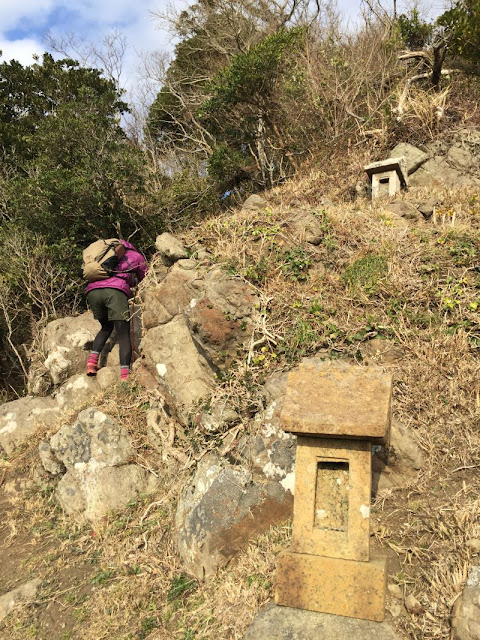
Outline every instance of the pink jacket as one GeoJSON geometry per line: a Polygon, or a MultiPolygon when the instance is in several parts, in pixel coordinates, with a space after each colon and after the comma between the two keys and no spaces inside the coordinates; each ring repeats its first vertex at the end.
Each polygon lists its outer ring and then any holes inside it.
{"type": "Polygon", "coordinates": [[[145,257],[131,244],[124,240],[121,241],[127,249],[124,256],[120,259],[117,267],[119,272],[123,272],[104,280],[96,281],[88,284],[85,291],[87,293],[94,289],[103,288],[112,288],[120,290],[130,298],[132,294],[131,288],[137,283],[143,280],[148,269],[145,257]]]}

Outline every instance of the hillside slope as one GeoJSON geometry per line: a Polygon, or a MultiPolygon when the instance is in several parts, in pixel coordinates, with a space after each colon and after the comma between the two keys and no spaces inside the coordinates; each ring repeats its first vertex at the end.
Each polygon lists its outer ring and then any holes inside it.
{"type": "MultiPolygon", "coordinates": [[[[252,208],[237,209],[205,222],[183,237],[193,256],[203,250],[209,262],[252,284],[259,299],[259,321],[235,364],[218,383],[215,398],[235,398],[242,425],[233,438],[255,430],[252,411],[264,382],[273,372],[289,370],[304,356],[318,355],[362,364],[379,364],[391,370],[394,379],[393,416],[415,433],[425,456],[421,471],[403,485],[378,490],[373,507],[372,545],[389,555],[389,583],[399,586],[402,598],[412,594],[421,605],[414,613],[389,594],[386,617],[404,638],[445,638],[450,634],[453,605],[461,592],[470,566],[478,562],[479,516],[480,389],[478,383],[480,277],[477,268],[480,245],[480,202],[474,180],[457,188],[439,181],[422,184],[395,199],[404,203],[403,217],[392,212],[389,201],[370,202],[367,198],[340,198],[339,186],[348,191],[344,176],[336,183],[316,167],[302,177],[268,193],[252,208]],[[418,209],[433,198],[432,210],[422,214],[418,209]],[[316,223],[316,238],[308,236],[312,217],[316,223]]],[[[173,542],[176,501],[192,470],[178,461],[162,479],[162,486],[155,498],[140,498],[124,512],[95,523],[76,524],[62,513],[54,499],[52,485],[34,474],[39,436],[1,462],[11,491],[1,534],[3,547],[0,577],[7,589],[33,576],[41,578],[41,587],[33,604],[17,608],[0,625],[0,637],[13,640],[29,638],[181,638],[185,639],[240,638],[260,607],[273,599],[276,555],[289,544],[289,523],[270,528],[206,585],[185,574],[173,542]]],[[[111,387],[95,402],[98,408],[121,417],[134,438],[137,455],[148,469],[158,470],[166,462],[146,445],[145,407],[152,398],[134,379],[128,387],[111,387]]],[[[209,436],[193,423],[180,447],[187,457],[223,447],[224,439],[209,436]]],[[[456,143],[478,149],[478,133],[463,132],[456,143]]],[[[360,179],[365,156],[351,157],[350,174],[360,179]]]]}

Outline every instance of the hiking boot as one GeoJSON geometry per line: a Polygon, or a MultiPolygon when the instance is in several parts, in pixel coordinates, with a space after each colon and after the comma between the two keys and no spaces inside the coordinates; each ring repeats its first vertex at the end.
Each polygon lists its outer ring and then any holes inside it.
{"type": "Polygon", "coordinates": [[[98,365],[96,364],[87,362],[86,369],[86,375],[89,376],[96,376],[98,369],[98,365]]]}

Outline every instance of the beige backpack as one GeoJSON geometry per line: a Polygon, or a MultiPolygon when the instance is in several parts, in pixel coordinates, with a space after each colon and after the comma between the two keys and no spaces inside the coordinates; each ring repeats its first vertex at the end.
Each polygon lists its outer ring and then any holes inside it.
{"type": "Polygon", "coordinates": [[[105,240],[101,239],[94,242],[83,250],[83,257],[82,272],[83,278],[89,282],[93,282],[110,278],[117,273],[116,269],[120,258],[125,254],[126,249],[119,239],[114,238],[105,240]]]}

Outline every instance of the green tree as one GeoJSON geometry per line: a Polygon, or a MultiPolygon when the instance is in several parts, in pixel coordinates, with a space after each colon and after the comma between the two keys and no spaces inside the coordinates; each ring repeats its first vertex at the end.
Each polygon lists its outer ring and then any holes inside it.
{"type": "Polygon", "coordinates": [[[454,4],[452,8],[440,16],[437,20],[437,24],[444,27],[447,33],[450,37],[450,52],[453,54],[475,63],[480,62],[480,0],[459,0],[454,4]]]}
{"type": "Polygon", "coordinates": [[[210,86],[211,97],[203,104],[198,112],[199,117],[218,142],[229,146],[238,155],[242,149],[248,149],[261,170],[263,184],[272,184],[279,176],[279,170],[286,162],[297,168],[287,141],[288,133],[282,129],[289,126],[282,114],[282,107],[291,100],[296,101],[302,94],[302,75],[296,64],[296,54],[305,41],[305,28],[299,27],[279,31],[267,37],[248,51],[235,56],[229,65],[214,78],[210,86]]]}
{"type": "MultiPolygon", "coordinates": [[[[279,5],[268,0],[200,0],[186,10],[168,18],[172,30],[179,38],[173,61],[160,75],[163,86],[150,110],[147,133],[155,151],[163,159],[173,148],[182,169],[201,173],[208,164],[210,178],[220,191],[228,182],[251,172],[259,184],[269,184],[275,172],[275,159],[269,157],[269,139],[276,138],[275,146],[286,147],[279,117],[273,117],[274,110],[278,110],[280,99],[267,110],[267,101],[272,100],[282,72],[286,67],[287,52],[295,56],[295,45],[290,53],[284,39],[293,42],[295,25],[308,23],[319,11],[319,4],[308,0],[291,0],[279,5]],[[229,113],[227,102],[234,107],[229,113]],[[230,116],[222,123],[224,114],[230,116]]],[[[278,156],[288,158],[283,149],[278,156]]],[[[292,161],[287,159],[286,164],[291,166],[292,161]]]]}
{"type": "Polygon", "coordinates": [[[120,116],[127,108],[112,82],[102,78],[98,70],[81,68],[72,60],[55,60],[46,53],[41,61],[27,68],[14,61],[0,65],[0,152],[2,156],[2,196],[0,207],[1,233],[11,233],[15,228],[26,230],[43,238],[65,263],[73,261],[79,246],[87,244],[92,237],[112,234],[119,223],[125,235],[132,232],[138,222],[132,215],[131,196],[143,189],[143,179],[140,153],[126,138],[120,126],[120,116]]]}
{"type": "Polygon", "coordinates": [[[408,47],[413,50],[423,49],[427,44],[432,35],[433,25],[421,18],[417,8],[413,8],[409,14],[401,14],[398,18],[397,22],[401,37],[407,46],[408,47]]]}

